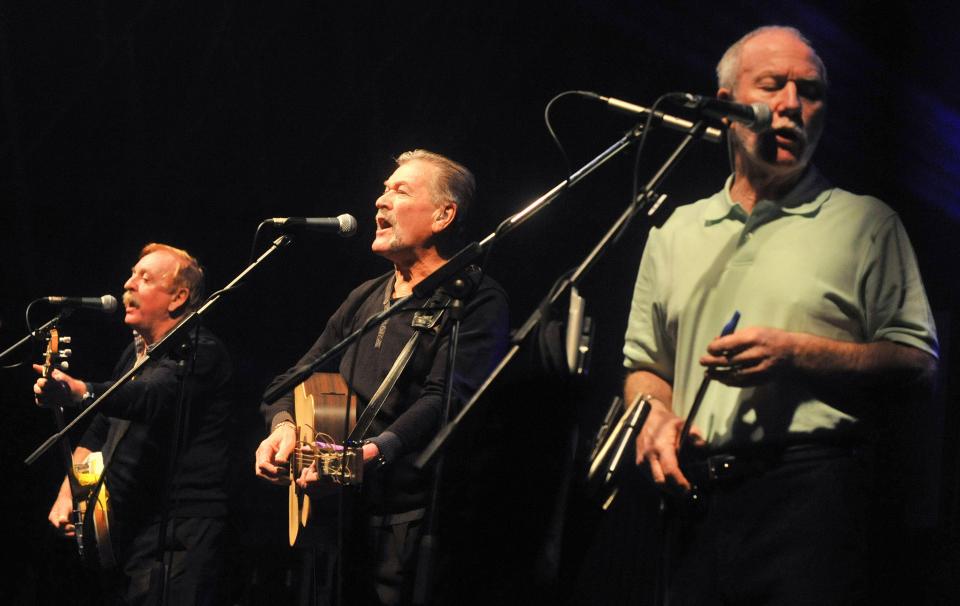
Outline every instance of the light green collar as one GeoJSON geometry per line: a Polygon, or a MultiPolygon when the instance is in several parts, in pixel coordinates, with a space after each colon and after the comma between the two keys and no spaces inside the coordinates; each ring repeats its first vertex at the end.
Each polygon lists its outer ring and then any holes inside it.
{"type": "MultiPolygon", "coordinates": [[[[805,216],[814,216],[829,198],[832,192],[831,184],[811,165],[796,185],[780,201],[758,201],[757,206],[764,202],[775,205],[781,213],[805,216]]],[[[714,225],[728,218],[745,223],[749,216],[740,205],[734,202],[729,194],[735,176],[730,175],[726,181],[723,190],[711,198],[704,212],[704,222],[706,226],[714,225]]]]}

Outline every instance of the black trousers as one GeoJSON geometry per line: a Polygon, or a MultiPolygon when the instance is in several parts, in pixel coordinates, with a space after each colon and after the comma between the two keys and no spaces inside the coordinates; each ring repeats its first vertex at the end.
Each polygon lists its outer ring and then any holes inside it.
{"type": "Polygon", "coordinates": [[[352,570],[347,572],[348,584],[346,593],[348,606],[404,606],[412,603],[417,570],[418,549],[424,522],[424,509],[383,516],[360,516],[357,534],[365,539],[356,546],[347,562],[352,570]]]}
{"type": "Polygon", "coordinates": [[[715,482],[703,489],[698,503],[686,502],[667,515],[666,528],[667,605],[671,606],[720,605],[816,606],[850,606],[869,602],[871,589],[870,552],[878,537],[870,531],[874,517],[870,512],[872,476],[868,462],[860,456],[845,456],[825,459],[783,462],[740,477],[715,482]]]}
{"type": "MultiPolygon", "coordinates": [[[[229,594],[223,580],[223,563],[226,520],[221,518],[175,518],[169,522],[167,546],[170,551],[170,569],[166,603],[172,606],[216,605],[225,603],[229,594]]],[[[150,579],[157,562],[158,524],[150,524],[128,534],[117,547],[120,569],[110,583],[117,604],[144,606],[161,603],[155,600],[157,578],[150,579]]]]}

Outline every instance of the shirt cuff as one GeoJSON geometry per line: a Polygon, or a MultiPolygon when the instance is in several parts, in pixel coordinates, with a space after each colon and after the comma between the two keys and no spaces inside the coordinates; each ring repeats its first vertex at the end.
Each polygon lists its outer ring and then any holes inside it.
{"type": "Polygon", "coordinates": [[[388,463],[396,459],[402,448],[402,442],[398,435],[389,431],[385,431],[379,435],[369,439],[370,442],[376,444],[383,460],[388,463]]]}
{"type": "Polygon", "coordinates": [[[276,414],[273,418],[271,422],[270,429],[271,427],[271,434],[281,422],[289,422],[297,425],[293,417],[290,413],[285,411],[281,411],[276,414]]]}

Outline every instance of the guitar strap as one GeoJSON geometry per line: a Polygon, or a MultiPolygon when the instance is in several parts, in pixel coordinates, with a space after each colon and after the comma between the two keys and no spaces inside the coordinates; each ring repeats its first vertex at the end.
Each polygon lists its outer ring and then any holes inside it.
{"type": "MultiPolygon", "coordinates": [[[[435,330],[439,332],[438,325],[452,298],[440,288],[414,315],[411,325],[415,330],[401,351],[390,370],[373,396],[348,437],[347,442],[359,443],[362,439],[384,404],[416,350],[422,334],[426,331],[435,330]]],[[[393,284],[388,284],[389,289],[393,284]]]]}
{"type": "MultiPolygon", "coordinates": [[[[113,455],[119,443],[127,432],[132,422],[126,419],[111,418],[107,436],[105,441],[101,450],[103,461],[103,468],[99,480],[90,493],[87,498],[87,506],[89,511],[93,511],[93,506],[105,481],[109,469],[112,462],[113,455]]],[[[143,360],[139,357],[134,358],[134,368],[140,365],[143,360]]],[[[136,347],[133,354],[136,355],[136,347]]]]}

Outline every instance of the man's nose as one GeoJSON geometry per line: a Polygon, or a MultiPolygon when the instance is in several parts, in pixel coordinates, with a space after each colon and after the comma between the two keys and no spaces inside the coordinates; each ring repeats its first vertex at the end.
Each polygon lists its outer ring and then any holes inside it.
{"type": "Polygon", "coordinates": [[[774,110],[779,113],[796,113],[800,108],[800,101],[796,83],[788,80],[778,94],[774,110]]]}

